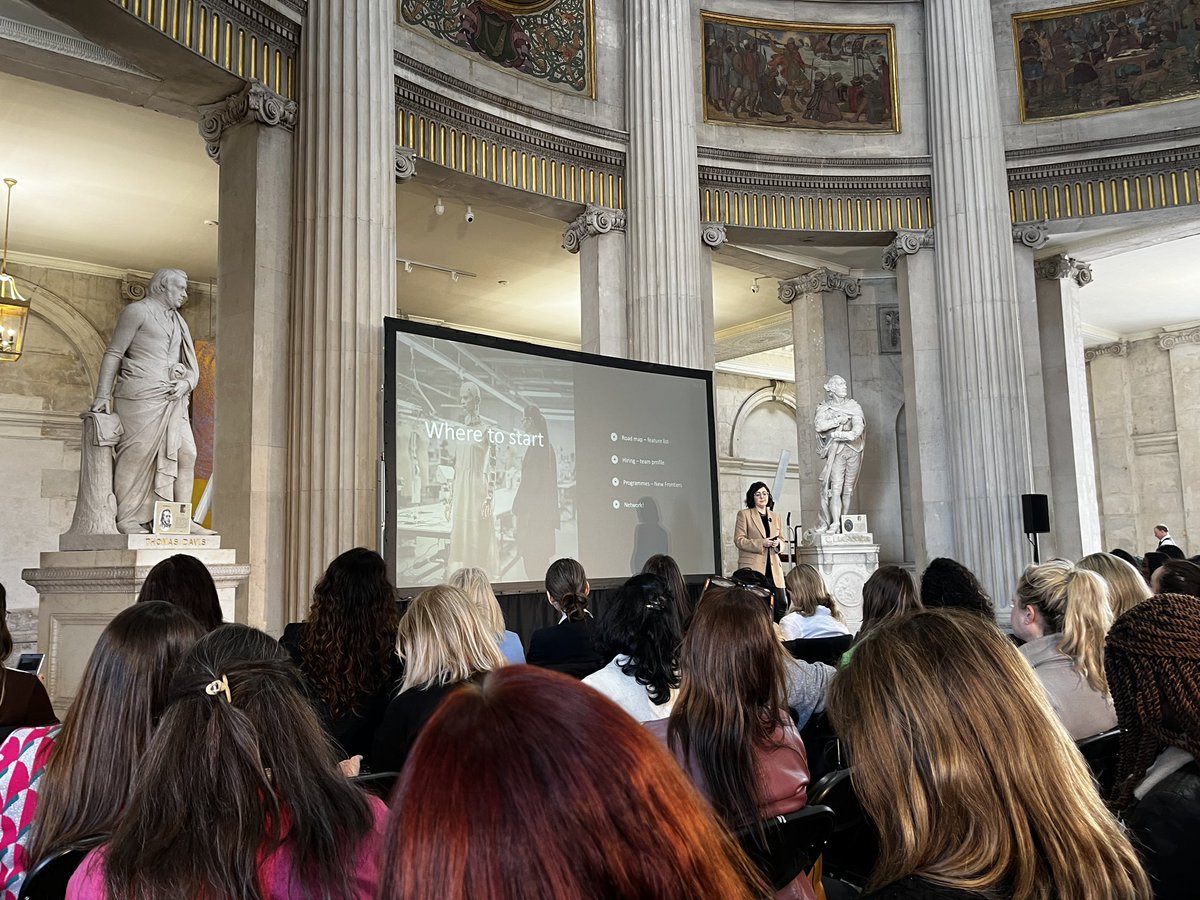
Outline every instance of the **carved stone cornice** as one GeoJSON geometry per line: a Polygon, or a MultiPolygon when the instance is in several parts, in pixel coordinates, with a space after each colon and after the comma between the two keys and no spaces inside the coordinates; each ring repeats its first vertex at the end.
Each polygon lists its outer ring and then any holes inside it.
{"type": "Polygon", "coordinates": [[[1047,223],[1044,219],[1040,221],[1024,222],[1012,226],[1012,237],[1013,241],[1033,250],[1041,249],[1048,241],[1049,237],[1047,223]]]}
{"type": "Polygon", "coordinates": [[[626,226],[626,213],[622,210],[592,205],[588,205],[584,213],[577,217],[564,231],[562,243],[563,248],[572,253],[578,253],[586,239],[599,235],[611,233],[624,233],[626,226]]]}
{"type": "Polygon", "coordinates": [[[396,182],[403,183],[409,181],[417,175],[416,161],[416,153],[406,148],[397,146],[394,151],[394,168],[396,182]]]}
{"type": "Polygon", "coordinates": [[[1200,328],[1195,328],[1185,331],[1166,332],[1160,337],[1158,343],[1161,350],[1170,350],[1175,347],[1190,344],[1200,344],[1200,328]]]}
{"type": "Polygon", "coordinates": [[[933,228],[920,230],[912,229],[900,229],[896,231],[896,236],[885,250],[882,256],[882,264],[885,269],[895,270],[901,256],[907,256],[916,254],[922,249],[934,248],[934,233],[933,228]]]}
{"type": "Polygon", "coordinates": [[[242,90],[217,103],[201,107],[199,129],[201,136],[206,142],[206,150],[210,158],[219,163],[221,137],[226,130],[247,122],[255,122],[269,126],[281,126],[290,130],[294,127],[298,104],[279,95],[258,80],[251,80],[242,90]]]}
{"type": "Polygon", "coordinates": [[[714,250],[716,250],[727,242],[726,226],[722,223],[708,222],[702,223],[701,236],[701,240],[704,245],[714,250]]]}
{"type": "Polygon", "coordinates": [[[825,292],[842,292],[848,301],[861,295],[861,284],[859,279],[821,267],[796,278],[780,281],[779,286],[779,299],[786,304],[790,304],[800,296],[825,292]]]}
{"type": "Polygon", "coordinates": [[[1052,145],[1042,145],[1005,151],[1006,160],[1011,161],[1041,158],[1065,154],[1077,155],[1098,151],[1109,156],[1114,148],[1144,146],[1156,143],[1168,143],[1176,147],[1191,141],[1200,141],[1200,127],[1192,127],[1163,132],[1142,133],[1138,132],[1095,140],[1052,145]]]}
{"type": "Polygon", "coordinates": [[[155,80],[160,80],[139,68],[112,51],[84,39],[65,35],[55,31],[5,17],[0,17],[0,39],[55,53],[89,63],[155,80]]]}
{"type": "Polygon", "coordinates": [[[1089,264],[1061,254],[1035,261],[1034,268],[1036,279],[1055,280],[1070,279],[1081,287],[1088,285],[1092,280],[1091,268],[1089,264]]]}
{"type": "Polygon", "coordinates": [[[1096,359],[1107,356],[1120,357],[1125,357],[1128,352],[1128,341],[1118,341],[1111,343],[1089,348],[1085,348],[1084,353],[1085,362],[1091,362],[1096,359]]]}
{"type": "MultiPolygon", "coordinates": [[[[22,579],[42,595],[61,593],[73,594],[84,593],[135,593],[153,566],[136,566],[82,567],[57,567],[27,568],[22,571],[22,579]]],[[[250,574],[249,564],[206,564],[218,589],[238,587],[250,574]]]]}

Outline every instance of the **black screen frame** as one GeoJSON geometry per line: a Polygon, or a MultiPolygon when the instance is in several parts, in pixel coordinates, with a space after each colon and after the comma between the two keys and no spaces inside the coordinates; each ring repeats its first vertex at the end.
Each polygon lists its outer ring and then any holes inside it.
{"type": "MultiPolygon", "coordinates": [[[[485,334],[395,317],[384,317],[384,370],[382,397],[383,497],[382,550],[389,576],[394,582],[396,577],[397,519],[396,437],[397,429],[396,338],[398,334],[410,334],[542,357],[559,361],[699,380],[705,384],[712,520],[715,573],[722,573],[722,545],[720,527],[719,490],[714,383],[713,372],[623,358],[605,356],[485,334]]],[[[542,581],[498,582],[494,587],[497,594],[523,593],[543,590],[542,581]]],[[[621,584],[625,578],[602,577],[591,580],[598,586],[605,587],[621,584]]],[[[689,583],[713,574],[708,572],[682,572],[689,583]]],[[[401,588],[401,594],[411,597],[430,585],[401,588]]]]}

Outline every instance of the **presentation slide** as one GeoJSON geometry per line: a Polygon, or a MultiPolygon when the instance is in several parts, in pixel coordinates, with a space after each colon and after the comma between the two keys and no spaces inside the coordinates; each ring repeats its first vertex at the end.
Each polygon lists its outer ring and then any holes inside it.
{"type": "Polygon", "coordinates": [[[510,341],[397,319],[385,320],[385,462],[388,500],[385,548],[398,588],[414,588],[440,583],[457,568],[474,565],[488,572],[494,585],[519,587],[542,583],[548,564],[561,556],[578,558],[593,581],[628,578],[653,554],[669,553],[687,575],[719,572],[715,494],[716,472],[711,373],[608,358],[510,341]]]}

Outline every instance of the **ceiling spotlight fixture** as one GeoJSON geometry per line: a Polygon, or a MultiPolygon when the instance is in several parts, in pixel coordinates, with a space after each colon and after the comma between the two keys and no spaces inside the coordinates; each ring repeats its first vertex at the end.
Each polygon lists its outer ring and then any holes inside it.
{"type": "Polygon", "coordinates": [[[436,215],[441,216],[445,213],[446,209],[442,197],[438,196],[434,209],[436,215]]]}
{"type": "Polygon", "coordinates": [[[458,271],[451,271],[450,275],[452,282],[458,282],[460,277],[458,271]]]}
{"type": "Polygon", "coordinates": [[[475,215],[473,211],[472,206],[468,203],[466,210],[465,216],[464,216],[466,223],[470,224],[475,221],[475,215]]]}
{"type": "Polygon", "coordinates": [[[207,226],[212,227],[216,227],[219,225],[219,221],[215,219],[205,219],[203,223],[207,226]]]}
{"type": "Polygon", "coordinates": [[[759,281],[768,276],[760,276],[753,279],[751,285],[750,289],[751,293],[758,293],[760,289],[759,285],[759,281]]]}
{"type": "Polygon", "coordinates": [[[405,273],[411,273],[413,270],[413,263],[409,260],[404,260],[404,269],[405,273]]]}

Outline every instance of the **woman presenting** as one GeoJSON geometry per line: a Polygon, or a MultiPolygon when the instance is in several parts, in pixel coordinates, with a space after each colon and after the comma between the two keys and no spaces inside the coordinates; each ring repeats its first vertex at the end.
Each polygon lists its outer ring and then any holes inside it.
{"type": "Polygon", "coordinates": [[[773,511],[773,500],[769,488],[764,482],[759,481],[752,484],[746,494],[746,508],[739,511],[736,523],[734,541],[738,551],[738,568],[750,568],[763,573],[774,591],[780,589],[784,584],[783,570],[779,557],[782,529],[779,515],[773,511]]]}

